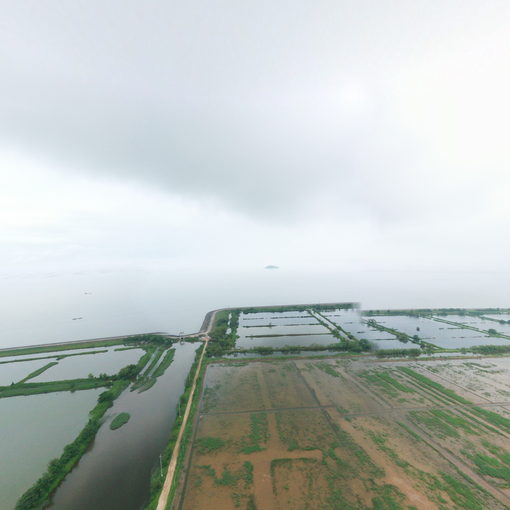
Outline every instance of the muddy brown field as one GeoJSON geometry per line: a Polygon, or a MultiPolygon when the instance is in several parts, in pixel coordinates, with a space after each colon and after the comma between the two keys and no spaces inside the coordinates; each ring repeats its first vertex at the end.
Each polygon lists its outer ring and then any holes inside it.
{"type": "Polygon", "coordinates": [[[510,358],[438,361],[380,361],[366,358],[358,360],[339,359],[267,361],[210,364],[207,370],[200,409],[197,414],[189,464],[184,471],[181,497],[174,502],[174,508],[185,510],[284,510],[330,510],[370,509],[385,510],[448,509],[510,509],[510,358]]]}

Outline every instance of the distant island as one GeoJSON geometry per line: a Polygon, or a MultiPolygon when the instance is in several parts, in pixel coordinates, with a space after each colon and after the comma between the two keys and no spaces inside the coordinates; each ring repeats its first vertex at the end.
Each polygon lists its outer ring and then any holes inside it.
{"type": "Polygon", "coordinates": [[[279,266],[273,265],[269,265],[265,266],[265,269],[270,270],[274,270],[279,269],[279,266]]]}

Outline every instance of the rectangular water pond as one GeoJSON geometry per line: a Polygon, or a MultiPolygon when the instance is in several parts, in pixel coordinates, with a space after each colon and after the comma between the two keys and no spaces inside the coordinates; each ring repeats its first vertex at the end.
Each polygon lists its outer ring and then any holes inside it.
{"type": "Polygon", "coordinates": [[[95,406],[98,396],[105,388],[72,392],[62,392],[29,396],[13,397],[0,399],[0,414],[1,418],[0,439],[1,460],[0,465],[0,509],[12,510],[18,498],[45,472],[47,464],[62,453],[64,446],[73,441],[87,421],[89,411],[95,406]]]}
{"type": "MultiPolygon", "coordinates": [[[[98,351],[104,351],[113,350],[113,347],[96,347],[98,348],[76,349],[49,351],[39,353],[0,357],[0,362],[9,361],[9,362],[14,361],[29,360],[38,358],[54,358],[62,356],[71,355],[84,355],[92,353],[98,351]]],[[[114,348],[123,347],[121,346],[117,346],[114,348]]],[[[52,359],[48,360],[52,362],[52,359]]]]}
{"type": "Polygon", "coordinates": [[[260,327],[239,327],[237,330],[237,335],[242,338],[262,336],[283,335],[291,335],[316,334],[329,333],[330,331],[325,327],[318,323],[317,324],[307,325],[284,326],[260,327]]]}
{"type": "Polygon", "coordinates": [[[37,360],[33,361],[27,361],[12,363],[0,364],[0,386],[6,386],[18,382],[36,370],[51,362],[51,360],[37,360]]]}
{"type": "Polygon", "coordinates": [[[474,316],[452,315],[448,315],[446,316],[441,316],[440,318],[450,321],[455,322],[479,329],[484,331],[488,331],[489,329],[493,329],[500,333],[510,336],[510,324],[500,324],[493,321],[474,316]]]}
{"type": "Polygon", "coordinates": [[[408,316],[395,316],[379,316],[369,317],[383,326],[397,330],[411,336],[417,335],[420,339],[443,348],[456,348],[467,347],[487,343],[488,336],[476,331],[466,328],[458,327],[429,318],[408,316]]]}
{"type": "Polygon", "coordinates": [[[300,312],[295,312],[288,311],[284,312],[268,312],[246,313],[240,313],[239,318],[240,323],[246,321],[248,322],[265,320],[263,321],[278,320],[295,320],[300,318],[305,319],[311,318],[310,314],[306,311],[300,312]]]}
{"type": "Polygon", "coordinates": [[[325,345],[333,344],[340,342],[337,338],[330,334],[325,334],[323,335],[286,336],[272,337],[240,338],[236,342],[236,348],[247,349],[258,347],[267,347],[280,348],[288,346],[302,346],[325,345]]]}
{"type": "Polygon", "coordinates": [[[59,361],[58,364],[50,368],[35,378],[30,380],[32,382],[44,382],[56,380],[61,380],[81,378],[87,378],[90,373],[94,376],[98,376],[103,373],[110,375],[117,373],[122,368],[130,364],[136,364],[144,352],[141,348],[122,351],[111,351],[99,354],[69,357],[59,361]]]}
{"type": "Polygon", "coordinates": [[[506,313],[502,313],[504,314],[487,314],[483,316],[494,319],[500,321],[498,320],[510,321],[510,314],[506,313]]]}
{"type": "Polygon", "coordinates": [[[370,340],[370,344],[374,350],[385,349],[415,349],[420,346],[412,342],[405,343],[400,341],[396,339],[386,339],[382,340],[370,340]]]}
{"type": "Polygon", "coordinates": [[[258,318],[247,318],[245,315],[244,318],[240,317],[239,326],[243,327],[266,326],[270,324],[273,325],[295,325],[318,324],[318,321],[314,317],[310,315],[299,317],[290,317],[286,316],[282,317],[277,317],[273,316],[258,318]]]}
{"type": "Polygon", "coordinates": [[[329,312],[321,312],[321,315],[341,328],[346,332],[352,334],[358,339],[377,340],[394,340],[397,338],[388,332],[380,331],[374,328],[369,327],[363,319],[358,310],[346,310],[342,309],[329,312]]]}

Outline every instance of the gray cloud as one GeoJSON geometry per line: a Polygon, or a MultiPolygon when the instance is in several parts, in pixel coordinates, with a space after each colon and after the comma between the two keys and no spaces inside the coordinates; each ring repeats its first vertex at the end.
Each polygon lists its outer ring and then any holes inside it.
{"type": "MultiPolygon", "coordinates": [[[[4,8],[1,30],[0,143],[59,162],[78,172],[134,179],[186,196],[215,199],[242,213],[292,218],[306,216],[322,208],[325,215],[366,216],[383,223],[417,216],[440,216],[454,200],[459,209],[483,206],[487,199],[478,186],[483,177],[478,159],[468,173],[462,160],[444,161],[440,135],[429,137],[431,130],[439,131],[445,120],[440,112],[423,126],[424,111],[413,117],[411,88],[430,63],[449,55],[468,52],[502,27],[509,8],[494,4],[480,8],[478,2],[429,2],[423,7],[407,2],[199,2],[76,2],[12,2],[4,8]]],[[[455,70],[445,76],[429,76],[431,85],[458,77],[455,70]]],[[[422,103],[433,105],[437,98],[424,93],[422,103]]],[[[475,67],[481,56],[474,55],[467,68],[475,67]]]]}

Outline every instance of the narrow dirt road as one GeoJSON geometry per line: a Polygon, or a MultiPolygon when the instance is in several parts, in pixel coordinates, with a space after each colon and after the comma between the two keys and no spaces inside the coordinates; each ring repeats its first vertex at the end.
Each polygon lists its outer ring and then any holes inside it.
{"type": "Polygon", "coordinates": [[[176,466],[183,436],[189,417],[194,393],[195,393],[198,377],[200,373],[204,355],[206,351],[209,339],[209,335],[206,335],[204,347],[196,370],[189,398],[187,403],[182,422],[177,439],[168,468],[163,487],[158,501],[157,510],[165,510],[167,506],[170,491],[175,474],[176,466]]]}

